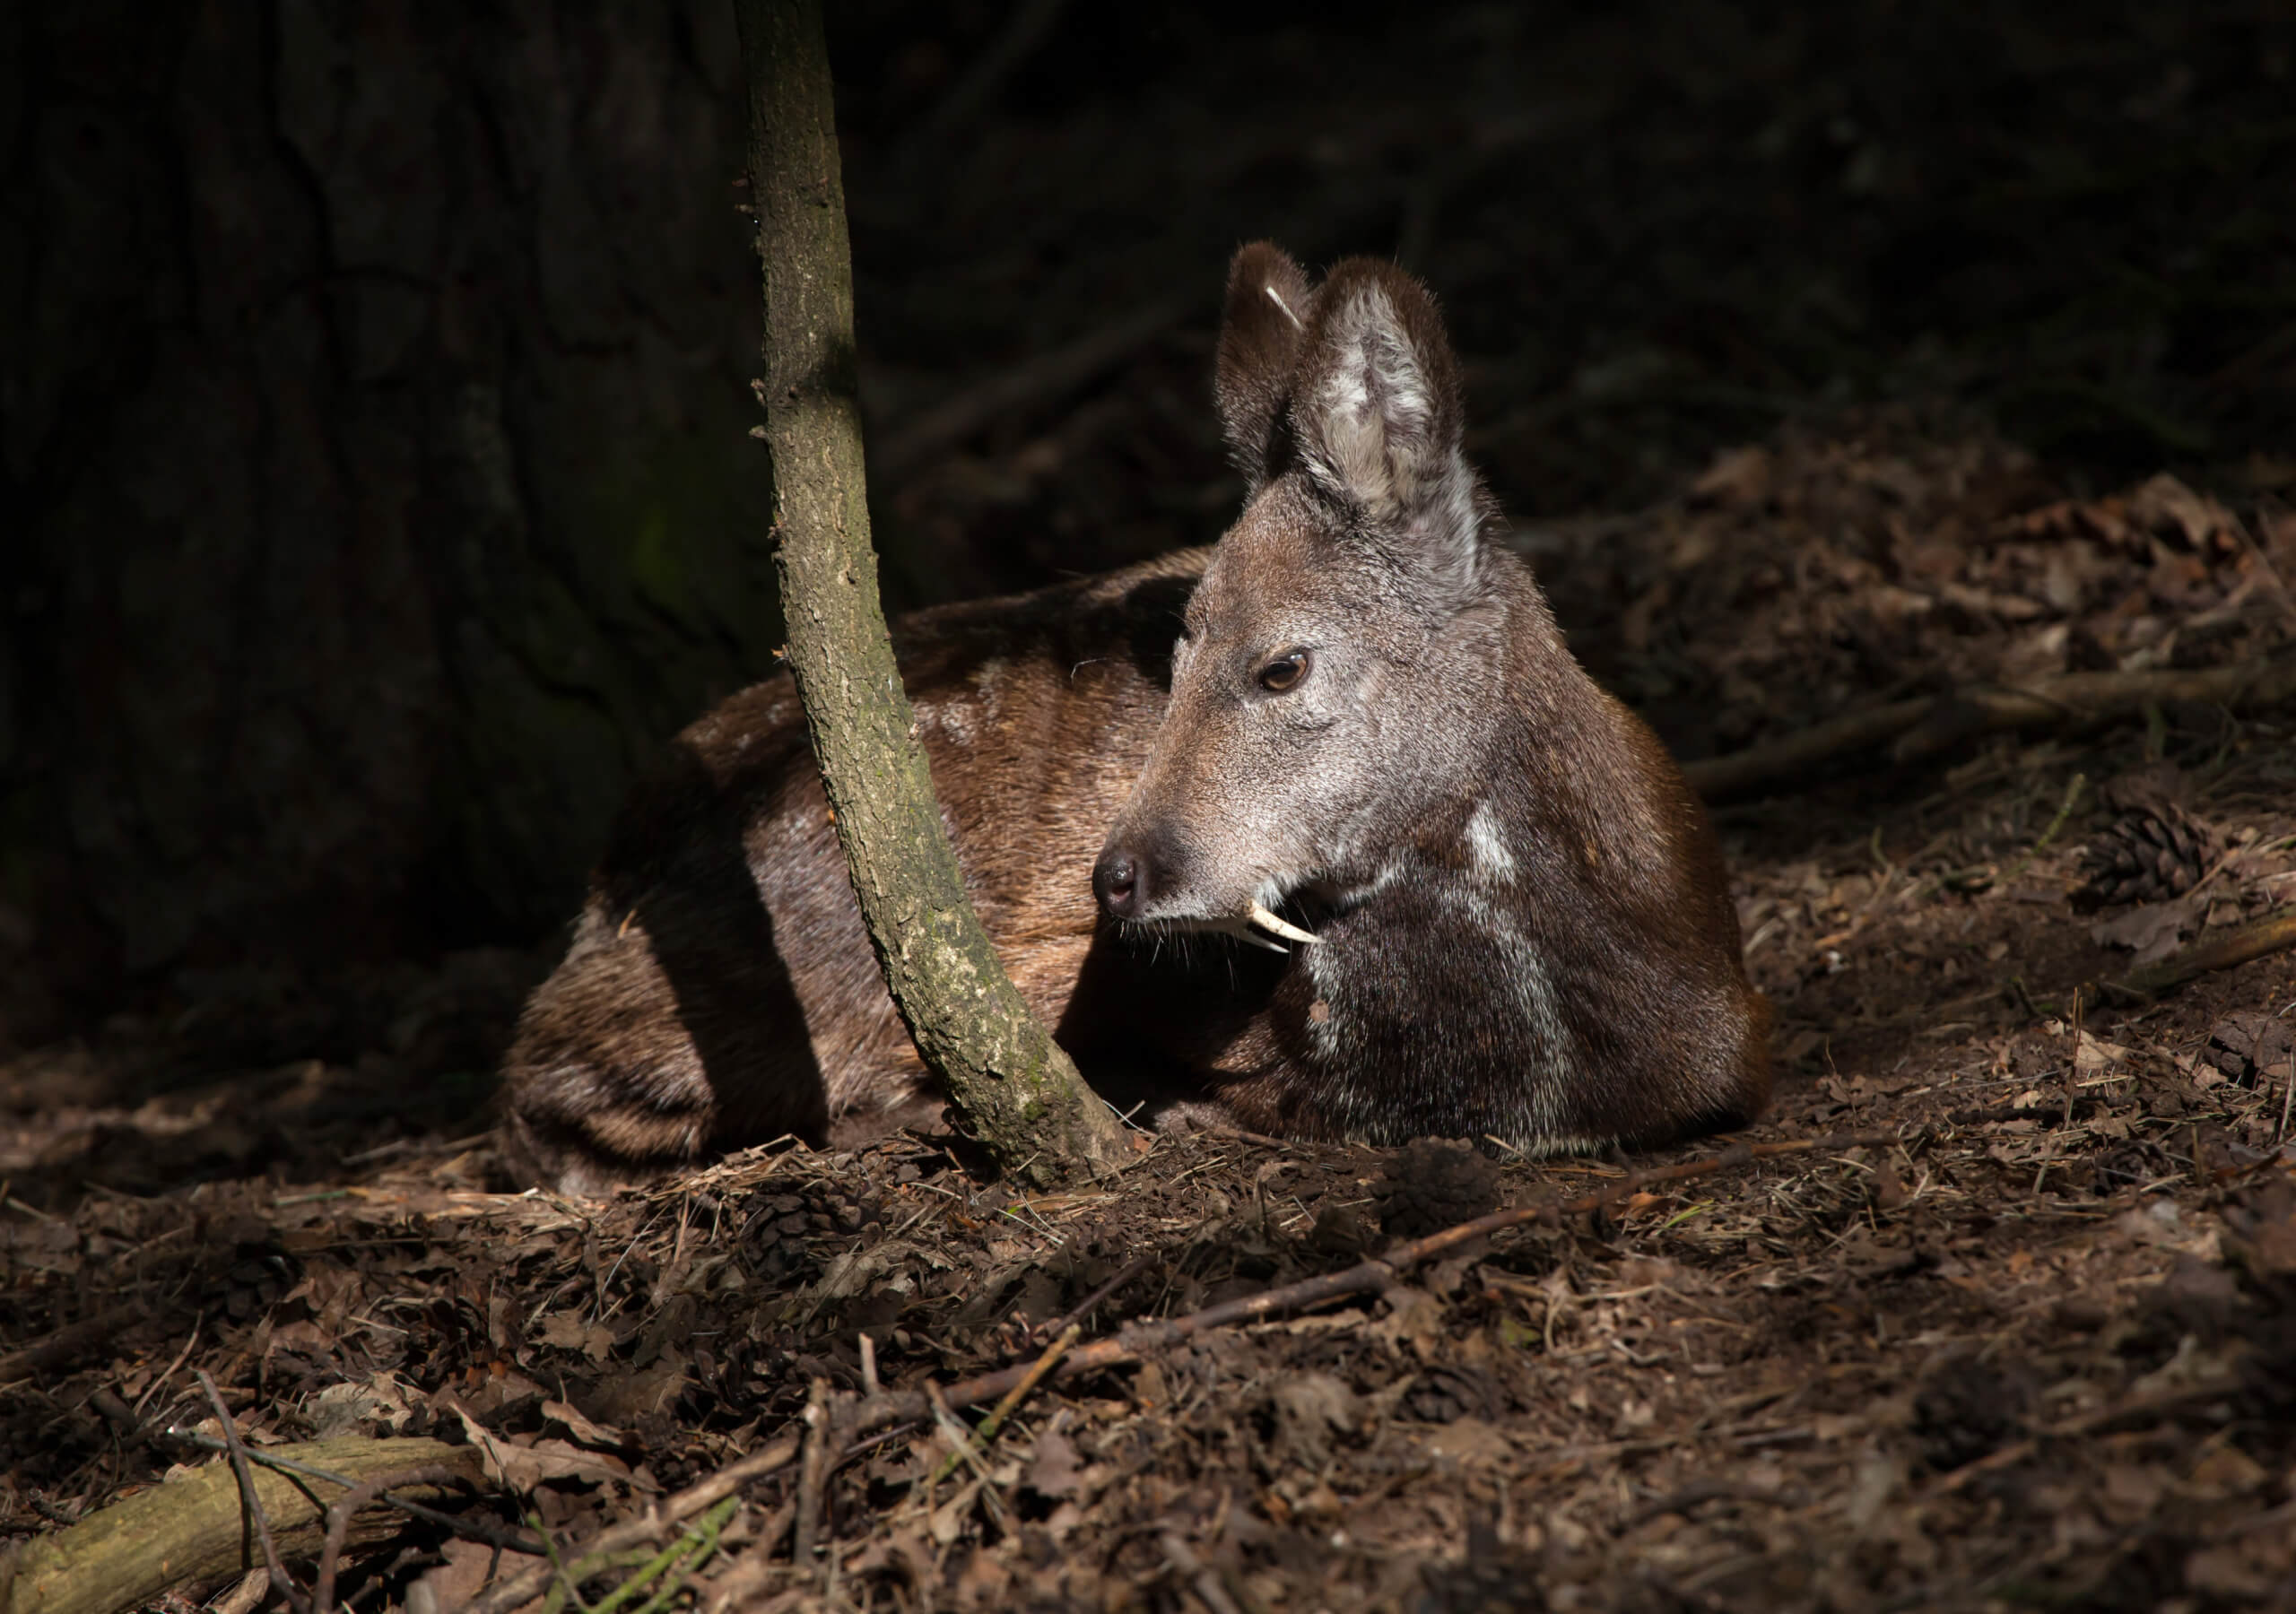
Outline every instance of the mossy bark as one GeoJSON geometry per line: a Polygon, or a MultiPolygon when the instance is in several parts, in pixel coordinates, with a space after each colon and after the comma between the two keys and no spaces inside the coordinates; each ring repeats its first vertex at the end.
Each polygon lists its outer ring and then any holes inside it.
{"type": "MultiPolygon", "coordinates": [[[[58,1532],[25,1541],[12,1560],[0,1560],[0,1614],[109,1614],[142,1606],[173,1586],[204,1586],[261,1563],[232,1467],[220,1460],[101,1510],[58,1532]]],[[[474,1484],[480,1471],[475,1450],[428,1439],[352,1436],[270,1448],[267,1453],[358,1481],[441,1463],[465,1471],[474,1484]]],[[[345,1493],[345,1488],[256,1467],[253,1484],[283,1557],[306,1560],[317,1554],[326,1525],[323,1509],[345,1493]]],[[[377,1508],[353,1524],[349,1540],[361,1545],[391,1535],[404,1521],[377,1508]]],[[[404,1488],[408,1500],[436,1501],[439,1487],[422,1485],[404,1488]]]]}
{"type": "MultiPolygon", "coordinates": [[[[758,340],[748,239],[725,204],[748,130],[738,40],[725,0],[538,6],[259,4],[0,9],[0,1019],[9,1037],[41,1042],[132,1002],[183,966],[292,977],[561,933],[621,798],[668,734],[770,670],[778,642],[764,484],[745,441],[758,340]]],[[[274,1063],[368,1037],[332,1012],[335,1030],[273,1016],[199,1057],[274,1063]]]]}
{"type": "Polygon", "coordinates": [[[752,103],[750,179],[763,275],[766,428],[774,473],[778,563],[792,666],[855,892],[893,999],[927,1066],[942,1079],[964,1125],[1016,1176],[1042,1183],[1118,1159],[1121,1130],[1012,985],[972,907],[944,826],[883,617],[867,507],[854,352],[852,271],[820,0],[737,0],[736,14],[752,103]]]}

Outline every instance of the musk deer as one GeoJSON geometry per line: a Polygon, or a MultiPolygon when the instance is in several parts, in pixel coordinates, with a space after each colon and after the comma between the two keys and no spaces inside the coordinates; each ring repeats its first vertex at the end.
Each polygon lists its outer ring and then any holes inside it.
{"type": "MultiPolygon", "coordinates": [[[[1702,807],[1654,735],[1576,664],[1527,567],[1494,535],[1495,512],[1465,460],[1457,369],[1431,294],[1392,265],[1351,258],[1317,286],[1279,249],[1256,243],[1234,258],[1216,364],[1220,422],[1248,490],[1243,513],[1218,544],[1104,577],[907,618],[895,639],[946,820],[979,914],[1019,987],[1103,1097],[1170,1125],[1217,1122],[1309,1138],[1493,1137],[1537,1150],[1656,1141],[1749,1119],[1767,1097],[1767,1003],[1747,983],[1720,855],[1702,807]]],[[[938,1101],[884,991],[848,883],[789,679],[755,685],[690,727],[622,811],[563,964],[529,1001],[508,1065],[511,1146],[532,1176],[591,1191],[779,1135],[848,1139],[923,1116],[938,1101]]]]}

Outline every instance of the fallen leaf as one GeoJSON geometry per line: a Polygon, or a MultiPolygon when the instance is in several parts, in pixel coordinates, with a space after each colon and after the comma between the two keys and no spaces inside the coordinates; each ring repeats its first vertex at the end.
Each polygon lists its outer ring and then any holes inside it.
{"type": "Polygon", "coordinates": [[[2231,518],[2222,507],[2194,491],[2172,475],[2162,472],[2141,485],[2128,499],[2129,518],[2149,530],[2175,532],[2193,549],[2203,549],[2215,534],[2232,525],[2231,518]]]}
{"type": "Polygon", "coordinates": [[[2187,1484],[2196,1494],[2213,1499],[2248,1494],[2263,1488],[2271,1478],[2262,1466],[2235,1445],[2219,1446],[2202,1458],[2187,1477],[2187,1484]]]}
{"type": "MultiPolygon", "coordinates": [[[[478,1599],[495,1565],[497,1550],[484,1542],[449,1538],[438,1549],[446,1562],[425,1572],[417,1583],[430,1593],[430,1606],[438,1609],[458,1609],[478,1599]]],[[[413,1597],[407,1598],[408,1607],[415,1606],[413,1597]]]]}
{"type": "Polygon", "coordinates": [[[2133,964],[2140,968],[2160,961],[2175,950],[2183,935],[2199,929],[2205,894],[2196,894],[2172,901],[2143,905],[2091,925],[2091,937],[2097,944],[2134,950],[2133,964]]]}
{"type": "Polygon", "coordinates": [[[364,1381],[327,1386],[313,1396],[304,1410],[315,1437],[323,1438],[369,1430],[396,1435],[407,1426],[422,1397],[388,1371],[375,1374],[364,1381]]]}
{"type": "Polygon", "coordinates": [[[447,1402],[456,1411],[472,1445],[479,1449],[489,1477],[523,1495],[549,1481],[567,1479],[596,1485],[613,1480],[635,1484],[639,1489],[659,1489],[633,1477],[626,1463],[603,1453],[585,1451],[564,1441],[546,1439],[522,1445],[491,1433],[457,1401],[447,1402]]]}
{"type": "Polygon", "coordinates": [[[1168,1401],[1170,1393],[1165,1375],[1158,1365],[1152,1360],[1141,1363],[1132,1380],[1133,1401],[1144,1410],[1161,1407],[1168,1401]]]}
{"type": "Polygon", "coordinates": [[[934,1540],[944,1548],[953,1544],[963,1532],[964,1524],[983,1482],[976,1478],[948,1501],[934,1510],[928,1518],[928,1531],[934,1540]]]}
{"type": "Polygon", "coordinates": [[[957,1592],[961,1601],[972,1608],[1001,1610],[1012,1607],[1013,1599],[1009,1596],[1012,1577],[1011,1571],[987,1552],[977,1552],[971,1556],[957,1582],[957,1592]]]}
{"type": "Polygon", "coordinates": [[[544,1417],[561,1424],[570,1431],[577,1440],[587,1445],[620,1447],[627,1443],[622,1431],[613,1427],[594,1422],[569,1403],[559,1401],[546,1401],[542,1409],[544,1417]]]}
{"type": "Polygon", "coordinates": [[[586,1323],[578,1312],[564,1312],[552,1315],[543,1323],[540,1332],[541,1342],[561,1349],[579,1350],[594,1361],[604,1361],[613,1349],[613,1340],[612,1331],[600,1324],[586,1323]]]}
{"type": "Polygon", "coordinates": [[[1320,1468],[1333,1455],[1333,1432],[1353,1430],[1361,1418],[1358,1398],[1347,1385],[1328,1374],[1309,1373],[1283,1380],[1270,1393],[1269,1401],[1275,1414],[1274,1454],[1288,1463],[1309,1471],[1320,1468]]]}
{"type": "Polygon", "coordinates": [[[2102,1503],[2107,1516],[2118,1525],[2134,1525],[2152,1517],[2167,1490],[2168,1479],[2164,1471],[2155,1464],[2111,1463],[2105,1468],[2102,1503]]]}
{"type": "Polygon", "coordinates": [[[1514,1446],[1502,1433],[1486,1421],[1465,1416],[1436,1429],[1427,1439],[1424,1450],[1438,1463],[1465,1467],[1496,1467],[1509,1462],[1514,1455],[1514,1446]]]}
{"type": "Polygon", "coordinates": [[[1773,460],[1768,449],[1757,445],[1721,451],[1692,484],[1692,496],[1699,500],[1740,509],[1749,508],[1767,499],[1773,481],[1773,460]]]}
{"type": "Polygon", "coordinates": [[[1028,1489],[1054,1501],[1076,1497],[1081,1488],[1079,1459],[1073,1444],[1057,1429],[1048,1428],[1037,1436],[1033,1458],[1022,1482],[1028,1489]]]}
{"type": "Polygon", "coordinates": [[[610,1426],[624,1426],[653,1414],[666,1412],[683,1392],[688,1378],[688,1360],[679,1352],[667,1351],[649,1368],[609,1376],[585,1398],[598,1421],[610,1426]]]}
{"type": "Polygon", "coordinates": [[[1443,1335],[1444,1307],[1441,1303],[1422,1290],[1399,1286],[1388,1289],[1383,1297],[1390,1307],[1388,1315],[1371,1325],[1368,1333],[1397,1348],[1407,1347],[1413,1355],[1423,1361],[1434,1360],[1439,1355],[1443,1335]]]}
{"type": "Polygon", "coordinates": [[[2186,1560],[2186,1583],[2190,1589],[2229,1602],[2246,1604],[2266,1599],[2284,1584],[2292,1557],[2286,1543],[2266,1533],[2258,1537],[2201,1549],[2186,1560]]]}

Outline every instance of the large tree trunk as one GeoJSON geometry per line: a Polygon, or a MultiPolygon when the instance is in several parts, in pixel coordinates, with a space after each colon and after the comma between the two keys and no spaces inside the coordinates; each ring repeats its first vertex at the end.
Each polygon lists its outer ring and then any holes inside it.
{"type": "Polygon", "coordinates": [[[851,880],[891,994],[926,1064],[944,1080],[963,1123],[1013,1172],[1039,1182],[1120,1159],[1120,1130],[1009,980],[971,906],[944,826],[886,629],[871,537],[857,388],[850,255],[820,0],[736,0],[752,108],[751,181],[764,290],[766,377],[761,387],[774,475],[778,563],[793,669],[851,880]]]}
{"type": "Polygon", "coordinates": [[[0,142],[10,203],[0,210],[0,968],[24,941],[72,985],[99,988],[167,965],[250,958],[316,963],[545,933],[566,917],[632,768],[660,737],[769,669],[779,630],[767,552],[765,495],[744,438],[757,325],[735,190],[744,150],[738,48],[726,3],[361,6],[322,0],[221,0],[183,8],[9,6],[0,23],[0,142]]]}

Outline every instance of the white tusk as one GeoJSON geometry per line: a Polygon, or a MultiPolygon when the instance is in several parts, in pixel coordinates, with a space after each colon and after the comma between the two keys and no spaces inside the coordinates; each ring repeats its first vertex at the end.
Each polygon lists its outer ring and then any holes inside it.
{"type": "Polygon", "coordinates": [[[1263,906],[1254,902],[1248,910],[1247,919],[1250,924],[1278,937],[1302,944],[1314,944],[1320,941],[1319,937],[1283,919],[1263,906]]]}
{"type": "Polygon", "coordinates": [[[1229,935],[1248,944],[1281,954],[1288,953],[1288,949],[1254,930],[1247,920],[1234,916],[1219,920],[1200,922],[1200,928],[1229,935]]]}

